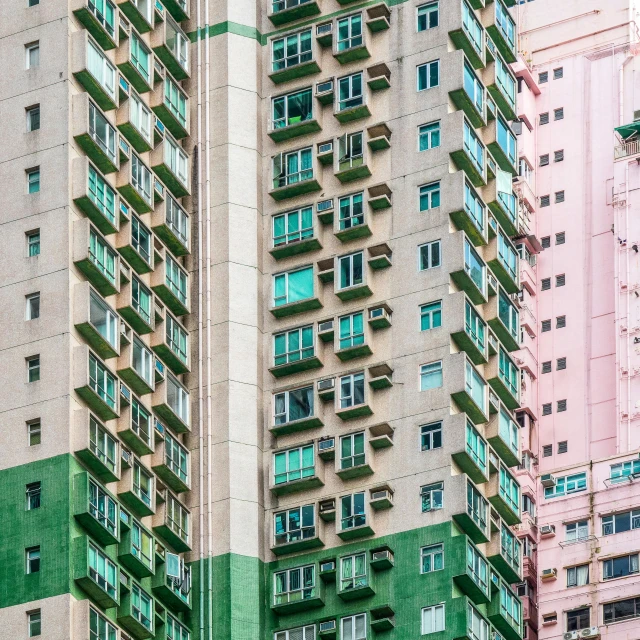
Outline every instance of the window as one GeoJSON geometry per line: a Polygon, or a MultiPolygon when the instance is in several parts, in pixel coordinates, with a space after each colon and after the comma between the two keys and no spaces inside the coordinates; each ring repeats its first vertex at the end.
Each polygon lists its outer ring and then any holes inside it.
{"type": "Polygon", "coordinates": [[[482,412],[486,414],[486,395],[487,384],[479,373],[478,373],[469,360],[466,360],[465,367],[465,390],[472,399],[475,404],[480,408],[482,412]]]}
{"type": "Polygon", "coordinates": [[[339,198],[339,228],[341,231],[364,224],[363,197],[363,193],[359,193],[339,198]]]}
{"type": "MultiPolygon", "coordinates": [[[[488,563],[479,551],[469,542],[467,543],[466,562],[467,570],[474,582],[478,585],[485,595],[489,595],[489,572],[488,563]]],[[[507,531],[503,527],[502,532],[507,531]]]]}
{"type": "Polygon", "coordinates": [[[441,570],[444,568],[444,544],[437,544],[421,548],[421,573],[429,573],[441,570]]]}
{"type": "Polygon", "coordinates": [[[548,72],[541,72],[540,74],[539,72],[538,83],[540,84],[548,82],[548,72]]]}
{"type": "Polygon", "coordinates": [[[419,151],[423,151],[439,147],[441,140],[441,125],[439,121],[419,126],[419,151]]]}
{"type": "Polygon", "coordinates": [[[342,531],[363,526],[366,524],[365,505],[365,492],[358,492],[353,494],[341,497],[341,523],[340,530],[342,531]]]}
{"type": "Polygon", "coordinates": [[[519,453],[519,432],[517,423],[513,420],[511,418],[507,410],[501,405],[499,415],[499,434],[501,438],[508,446],[517,457],[519,453]]]}
{"type": "Polygon", "coordinates": [[[533,169],[526,159],[520,157],[519,166],[519,175],[524,178],[527,182],[531,183],[533,175],[533,169]]]}
{"type": "Polygon", "coordinates": [[[486,534],[488,534],[487,528],[488,503],[486,500],[469,479],[467,481],[467,485],[466,506],[467,514],[480,529],[486,534]]]}
{"type": "Polygon", "coordinates": [[[105,218],[110,222],[112,226],[116,227],[116,192],[90,163],[88,169],[88,187],[89,197],[91,201],[105,218]]]}
{"type": "Polygon", "coordinates": [[[518,282],[518,256],[515,249],[505,234],[500,231],[498,238],[498,258],[500,263],[514,282],[518,282]]]}
{"type": "Polygon", "coordinates": [[[425,270],[441,266],[441,244],[440,239],[436,241],[430,242],[419,246],[419,270],[425,270]]]}
{"type": "Polygon", "coordinates": [[[507,388],[514,398],[519,399],[519,370],[504,348],[500,344],[499,351],[499,379],[507,388]]]}
{"type": "Polygon", "coordinates": [[[555,80],[563,78],[563,69],[564,68],[560,67],[559,68],[555,68],[553,71],[553,79],[555,80]]]}
{"type": "Polygon", "coordinates": [[[152,180],[150,171],[136,154],[132,152],[131,165],[131,182],[133,187],[147,204],[152,205],[152,195],[151,186],[152,180]]]}
{"type": "Polygon", "coordinates": [[[29,194],[36,193],[40,191],[40,167],[34,167],[26,170],[27,184],[27,190],[29,194]]]}
{"type": "Polygon", "coordinates": [[[637,529],[640,529],[640,509],[633,510],[602,517],[602,535],[606,536],[637,529]]]}
{"type": "Polygon", "coordinates": [[[176,260],[167,252],[166,261],[166,284],[171,292],[179,301],[183,306],[187,306],[187,282],[188,280],[186,272],[182,269],[176,260]]]}
{"type": "MultiPolygon", "coordinates": [[[[554,162],[562,162],[564,159],[564,150],[557,150],[559,151],[554,151],[554,162]]],[[[560,193],[564,193],[562,192],[557,192],[560,193]]]]}
{"type": "Polygon", "coordinates": [[[421,365],[420,370],[420,391],[424,391],[442,387],[443,383],[443,368],[442,361],[437,361],[432,363],[421,365]]]}
{"type": "Polygon", "coordinates": [[[541,113],[539,117],[539,121],[540,125],[545,125],[549,123],[549,114],[550,113],[546,112],[545,113],[541,113]]]}
{"type": "Polygon", "coordinates": [[[175,376],[169,372],[167,376],[167,403],[173,412],[185,425],[189,425],[189,393],[179,382],[175,376]]]}
{"type": "Polygon", "coordinates": [[[507,9],[500,0],[496,0],[495,15],[495,22],[508,47],[515,53],[515,24],[507,9]]]}
{"type": "Polygon", "coordinates": [[[274,453],[274,484],[278,485],[299,480],[315,476],[314,449],[314,445],[312,444],[274,453]]]}
{"type": "Polygon", "coordinates": [[[546,291],[550,289],[551,287],[551,279],[549,278],[543,278],[541,281],[541,289],[542,291],[546,291]]]}
{"type": "Polygon", "coordinates": [[[28,7],[38,6],[39,4],[39,0],[28,0],[28,7]]]}
{"type": "Polygon", "coordinates": [[[567,568],[566,572],[567,576],[567,587],[577,587],[586,585],[589,581],[589,565],[587,564],[567,568]]]}
{"type": "Polygon", "coordinates": [[[359,47],[363,45],[363,37],[362,14],[358,14],[339,19],[337,23],[337,51],[340,52],[359,47]]]}
{"type": "Polygon", "coordinates": [[[41,421],[38,419],[27,422],[28,442],[29,446],[35,446],[41,444],[41,421]]]}
{"type": "Polygon", "coordinates": [[[475,15],[475,13],[470,7],[467,2],[463,1],[462,4],[462,23],[463,29],[481,59],[484,59],[484,30],[475,15]]]}
{"type": "Polygon", "coordinates": [[[359,312],[351,315],[341,317],[339,320],[339,348],[340,350],[349,348],[364,344],[364,338],[363,313],[359,312]]]}
{"type": "MultiPolygon", "coordinates": [[[[312,33],[310,29],[289,35],[284,38],[276,39],[272,41],[272,71],[277,71],[308,62],[312,61],[312,33]]],[[[283,7],[284,9],[284,2],[282,2],[283,7]]],[[[290,1],[287,5],[291,5],[290,1]]]]}
{"type": "Polygon", "coordinates": [[[36,41],[25,45],[26,61],[26,69],[33,69],[39,67],[40,59],[40,53],[39,42],[36,41]]]}
{"type": "Polygon", "coordinates": [[[506,585],[502,584],[500,588],[500,612],[509,622],[511,626],[519,630],[520,629],[521,607],[520,601],[517,597],[506,585]]]}
{"type": "Polygon", "coordinates": [[[136,93],[132,91],[130,97],[129,118],[134,127],[138,130],[144,139],[152,146],[153,146],[151,139],[151,131],[152,115],[150,110],[136,93]]]}
{"type": "Polygon", "coordinates": [[[146,471],[138,461],[134,459],[133,468],[133,492],[147,507],[151,507],[152,503],[153,481],[153,475],[146,471]]]}
{"type": "Polygon", "coordinates": [[[40,570],[40,548],[38,545],[37,547],[33,547],[25,549],[26,561],[26,573],[29,574],[38,573],[40,570]]]}
{"type": "Polygon", "coordinates": [[[563,358],[558,358],[556,361],[556,369],[559,370],[565,370],[567,365],[567,361],[566,357],[561,357],[563,358]]]}
{"type": "Polygon", "coordinates": [[[565,243],[566,239],[565,238],[565,232],[558,232],[560,233],[556,233],[555,238],[556,236],[556,245],[560,245],[565,243]]]}
{"type": "Polygon", "coordinates": [[[164,90],[164,102],[173,116],[176,118],[181,126],[186,129],[187,125],[187,99],[181,89],[168,75],[165,79],[164,90]]]}
{"type": "Polygon", "coordinates": [[[307,180],[313,179],[312,152],[311,147],[279,155],[273,157],[273,188],[276,189],[307,180]]]}
{"type": "Polygon", "coordinates": [[[558,109],[554,109],[554,120],[560,120],[564,119],[564,109],[562,108],[556,108],[558,109]]]}
{"type": "Polygon", "coordinates": [[[306,506],[294,508],[284,511],[274,513],[274,536],[276,545],[312,538],[316,536],[314,505],[306,505],[306,506]]]}
{"type": "Polygon", "coordinates": [[[553,455],[553,445],[544,445],[542,449],[543,449],[543,457],[549,457],[553,455]]]}
{"type": "Polygon", "coordinates": [[[566,316],[560,316],[556,317],[556,328],[565,328],[566,326],[566,316]]]}
{"type": "Polygon", "coordinates": [[[29,383],[36,382],[40,380],[40,359],[39,354],[35,356],[31,356],[26,359],[27,369],[27,379],[29,383]]]}
{"type": "Polygon", "coordinates": [[[295,329],[274,335],[274,365],[278,366],[311,358],[315,356],[313,325],[295,329]]]}
{"type": "Polygon", "coordinates": [[[40,229],[32,231],[26,233],[27,245],[27,253],[28,257],[32,257],[40,255],[40,229]]]}
{"type": "Polygon", "coordinates": [[[338,80],[338,112],[343,111],[364,105],[363,82],[363,76],[362,72],[343,77],[338,80]]]}
{"type": "MultiPolygon", "coordinates": [[[[130,48],[130,55],[132,65],[140,75],[144,81],[148,84],[150,83],[150,68],[151,54],[149,50],[140,38],[133,32],[131,39],[130,48]]],[[[167,44],[169,40],[167,36],[167,44]]]]}
{"type": "Polygon", "coordinates": [[[132,350],[132,367],[139,377],[143,379],[149,387],[153,388],[154,384],[154,358],[152,353],[138,337],[134,335],[132,350]]]}
{"type": "MultiPolygon", "coordinates": [[[[149,448],[153,449],[153,422],[150,412],[141,404],[137,398],[131,397],[131,429],[142,441],[149,448]]],[[[135,343],[134,346],[134,363],[136,358],[135,351],[135,343]]]]}
{"type": "Polygon", "coordinates": [[[423,331],[441,327],[442,323],[442,301],[439,301],[420,306],[421,327],[421,331],[423,331]]]}
{"type": "Polygon", "coordinates": [[[417,68],[417,90],[421,91],[435,87],[439,85],[439,59],[425,64],[419,65],[417,68]]]}
{"type": "MultiPolygon", "coordinates": [[[[274,634],[274,640],[315,640],[316,636],[316,625],[312,624],[307,626],[281,631],[274,634]]],[[[273,5],[280,4],[284,5],[284,0],[275,0],[273,5]]],[[[362,636],[362,640],[366,640],[366,631],[364,636],[362,636]]],[[[355,640],[351,635],[348,640],[355,640]]],[[[366,628],[366,623],[363,628],[366,628]]]]}
{"type": "Polygon", "coordinates": [[[36,637],[41,635],[41,610],[38,609],[27,613],[28,631],[28,638],[36,637]]]}
{"type": "Polygon", "coordinates": [[[544,154],[539,156],[539,166],[547,166],[549,163],[549,154],[544,154]]]}
{"type": "Polygon", "coordinates": [[[489,626],[487,622],[477,610],[469,602],[468,607],[468,619],[467,617],[468,637],[472,640],[488,640],[489,636],[489,626]]]}
{"type": "Polygon", "coordinates": [[[522,493],[522,511],[527,513],[533,518],[535,518],[536,510],[536,504],[530,495],[522,493]]]}
{"type": "Polygon", "coordinates": [[[364,279],[363,266],[363,253],[359,252],[345,256],[341,256],[338,260],[340,276],[339,289],[345,289],[363,284],[364,279]]]}
{"type": "Polygon", "coordinates": [[[114,103],[116,102],[116,94],[117,74],[115,66],[110,62],[102,51],[100,47],[96,45],[89,39],[87,42],[87,69],[100,85],[105,92],[114,103]]]}
{"type": "Polygon", "coordinates": [[[131,589],[131,604],[132,616],[144,627],[150,631],[153,627],[153,599],[134,582],[131,589]]]}
{"type": "Polygon", "coordinates": [[[567,612],[567,631],[578,631],[588,627],[590,627],[590,607],[584,607],[582,608],[567,612]]]}
{"type": "Polygon", "coordinates": [[[440,198],[441,194],[440,187],[440,181],[419,187],[419,211],[425,211],[436,208],[440,206],[440,198]]]}
{"type": "Polygon", "coordinates": [[[189,218],[184,210],[169,193],[165,192],[166,200],[166,221],[167,225],[171,230],[182,245],[187,248],[189,247],[189,218]]]}
{"type": "MultiPolygon", "coordinates": [[[[347,617],[341,618],[341,640],[366,640],[367,636],[367,618],[365,613],[363,613],[347,617]]],[[[291,635],[287,640],[295,640],[291,635]]],[[[296,640],[301,636],[295,636],[296,640]]],[[[305,640],[312,640],[310,639],[305,637],[305,640]]],[[[276,640],[280,640],[278,637],[276,640]]]]}
{"type": "Polygon", "coordinates": [[[27,132],[32,132],[40,129],[40,104],[32,106],[26,109],[26,128],[27,132]]]}
{"type": "Polygon", "coordinates": [[[278,605],[301,601],[315,597],[315,565],[310,565],[277,572],[274,575],[274,604],[278,605]]]}
{"type": "Polygon", "coordinates": [[[553,498],[587,490],[586,472],[583,472],[562,477],[557,477],[555,487],[545,487],[545,498],[553,498]]]}
{"type": "Polygon", "coordinates": [[[439,632],[445,630],[445,604],[439,604],[439,605],[427,607],[422,609],[422,635],[439,632]]]}
{"type": "Polygon", "coordinates": [[[116,146],[117,148],[117,135],[116,130],[110,123],[101,111],[91,101],[89,104],[89,134],[92,139],[108,158],[112,164],[117,165],[116,146]]]}
{"type": "Polygon", "coordinates": [[[467,420],[466,427],[466,445],[465,449],[467,454],[478,467],[485,476],[487,473],[487,444],[469,420],[467,420]]]}
{"type": "Polygon", "coordinates": [[[152,293],[135,275],[132,279],[132,286],[131,290],[132,302],[131,306],[147,325],[152,326],[151,310],[152,302],[152,293]]]}
{"type": "Polygon", "coordinates": [[[355,167],[362,166],[364,159],[364,151],[363,132],[357,132],[349,134],[345,134],[339,138],[338,142],[339,152],[338,171],[344,171],[355,167]]]}
{"type": "MultiPolygon", "coordinates": [[[[497,142],[511,164],[515,166],[517,158],[517,143],[516,138],[506,122],[500,115],[497,120],[497,142]]],[[[500,4],[499,0],[496,0],[496,6],[500,4]]]]}
{"type": "Polygon", "coordinates": [[[469,215],[476,228],[481,232],[484,237],[485,231],[486,208],[482,200],[468,182],[465,179],[464,209],[469,215]]]}
{"type": "Polygon", "coordinates": [[[89,608],[89,640],[116,640],[117,634],[117,629],[100,613],[91,607],[89,608]]]}
{"type": "Polygon", "coordinates": [[[564,202],[565,198],[565,192],[563,191],[557,191],[559,192],[555,192],[555,203],[560,203],[564,202]]]}
{"type": "Polygon", "coordinates": [[[614,482],[618,482],[623,481],[631,476],[640,475],[640,459],[636,459],[625,462],[611,465],[610,470],[610,479],[614,482]]]}
{"type": "Polygon", "coordinates": [[[417,31],[420,32],[439,26],[439,2],[430,2],[426,4],[419,6],[417,10],[417,31]]]}
{"type": "Polygon", "coordinates": [[[89,479],[89,514],[96,520],[108,531],[115,536],[117,534],[118,512],[118,508],[117,504],[109,494],[95,482],[89,479]]]}
{"type": "Polygon", "coordinates": [[[542,207],[546,207],[550,206],[550,197],[549,195],[545,195],[540,197],[540,206],[542,207]]]}
{"type": "Polygon", "coordinates": [[[346,409],[364,404],[364,373],[361,372],[347,375],[340,378],[340,409],[346,409]]]}
{"type": "Polygon", "coordinates": [[[467,274],[484,297],[486,290],[486,266],[467,238],[465,238],[464,245],[464,267],[467,274]]]}
{"type": "Polygon", "coordinates": [[[90,444],[89,445],[90,450],[109,470],[112,474],[116,474],[117,468],[117,442],[101,424],[91,415],[89,421],[90,444]]]}
{"type": "Polygon", "coordinates": [[[179,360],[185,364],[188,362],[188,334],[180,324],[168,312],[166,315],[166,338],[167,344],[173,353],[177,356],[179,360]]]}
{"type": "Polygon", "coordinates": [[[40,315],[40,292],[26,295],[26,320],[28,321],[38,319],[40,315]]]}
{"type": "Polygon", "coordinates": [[[639,566],[638,555],[637,553],[606,560],[603,561],[603,579],[606,580],[637,574],[639,571],[639,566]]]}
{"type": "Polygon", "coordinates": [[[340,578],[340,590],[344,591],[366,586],[368,582],[366,572],[366,555],[364,552],[354,555],[341,558],[340,565],[341,569],[340,578]]]}
{"type": "Polygon", "coordinates": [[[365,439],[363,432],[340,437],[340,469],[347,469],[363,465],[365,464],[365,439]]]}
{"type": "Polygon", "coordinates": [[[483,85],[477,77],[472,67],[465,59],[464,63],[463,78],[463,87],[469,99],[477,111],[484,116],[484,97],[485,89],[483,85]]]}
{"type": "Polygon", "coordinates": [[[165,162],[171,171],[183,185],[187,185],[189,181],[188,170],[188,156],[180,144],[167,134],[165,137],[165,162]]]}
{"type": "Polygon", "coordinates": [[[188,484],[189,472],[189,452],[173,437],[167,433],[165,436],[165,464],[183,483],[188,484]]]}
{"type": "Polygon", "coordinates": [[[312,90],[309,88],[287,95],[274,98],[272,102],[272,113],[273,121],[272,126],[274,130],[304,122],[313,118],[313,113],[312,90]]]}
{"type": "Polygon", "coordinates": [[[519,313],[504,290],[500,288],[499,290],[498,303],[498,314],[500,320],[511,336],[518,343],[520,334],[519,325],[519,313]]]}
{"type": "Polygon", "coordinates": [[[32,510],[40,508],[41,504],[41,482],[35,482],[26,485],[26,510],[32,510]]]}
{"type": "MultiPolygon", "coordinates": [[[[166,630],[167,640],[190,640],[190,631],[185,627],[176,619],[172,615],[167,612],[166,630]]],[[[281,632],[276,636],[284,638],[284,632],[281,632]]],[[[313,637],[310,637],[306,640],[313,640],[313,637]]],[[[312,625],[311,629],[316,629],[312,625]]],[[[297,639],[302,640],[302,638],[297,639]]]]}
{"type": "Polygon", "coordinates": [[[552,407],[551,403],[544,403],[542,406],[542,416],[551,415],[552,411],[552,407]]]}
{"type": "Polygon", "coordinates": [[[486,324],[474,307],[469,301],[465,301],[465,331],[479,350],[484,354],[486,354],[486,324]]]}
{"type": "Polygon", "coordinates": [[[421,432],[421,450],[424,451],[436,449],[442,447],[442,422],[437,422],[426,425],[422,425],[420,428],[421,432]]]}
{"type": "Polygon", "coordinates": [[[520,515],[520,487],[518,483],[512,475],[507,470],[504,466],[500,465],[499,474],[499,495],[507,504],[515,514],[520,515]]]}
{"type": "Polygon", "coordinates": [[[562,400],[558,400],[557,403],[557,412],[562,412],[566,411],[567,407],[567,401],[568,400],[564,399],[562,400]]]}
{"type": "Polygon", "coordinates": [[[116,9],[114,3],[110,0],[92,0],[87,5],[88,9],[93,15],[93,16],[108,34],[112,40],[115,40],[115,23],[116,9]]]}
{"type": "Polygon", "coordinates": [[[421,487],[422,509],[422,513],[442,509],[443,507],[443,482],[439,482],[421,487]]]}
{"type": "Polygon", "coordinates": [[[541,245],[543,249],[549,249],[551,245],[550,239],[549,235],[541,238],[541,245]]]}
{"type": "Polygon", "coordinates": [[[470,158],[473,164],[480,174],[484,177],[485,171],[485,150],[484,146],[472,128],[465,119],[463,129],[463,138],[464,150],[470,158]]]}
{"type": "Polygon", "coordinates": [[[302,388],[275,394],[274,399],[274,422],[276,426],[312,417],[314,413],[314,401],[313,386],[302,388]]]}
{"type": "Polygon", "coordinates": [[[183,541],[189,545],[189,512],[176,498],[169,494],[166,509],[166,525],[183,541]]]}
{"type": "Polygon", "coordinates": [[[640,597],[636,597],[605,604],[603,606],[603,619],[604,625],[640,617],[640,597]]]}
{"type": "Polygon", "coordinates": [[[189,59],[188,55],[189,47],[189,42],[187,37],[181,30],[171,17],[167,14],[166,19],[166,45],[181,67],[188,72],[189,68],[189,59]]]}

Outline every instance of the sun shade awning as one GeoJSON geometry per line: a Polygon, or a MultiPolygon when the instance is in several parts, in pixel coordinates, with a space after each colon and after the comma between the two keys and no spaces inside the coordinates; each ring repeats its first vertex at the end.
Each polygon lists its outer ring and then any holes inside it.
{"type": "Polygon", "coordinates": [[[634,134],[640,134],[640,121],[630,123],[615,128],[615,131],[624,139],[628,138],[634,134]]]}

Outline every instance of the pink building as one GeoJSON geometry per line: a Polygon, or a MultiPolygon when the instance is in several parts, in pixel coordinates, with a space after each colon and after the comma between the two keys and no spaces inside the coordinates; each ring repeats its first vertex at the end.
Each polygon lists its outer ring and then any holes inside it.
{"type": "Polygon", "coordinates": [[[633,121],[640,113],[640,65],[636,3],[632,0],[596,0],[568,1],[536,0],[519,5],[521,62],[516,69],[519,79],[519,114],[523,123],[519,140],[521,177],[517,186],[542,252],[522,262],[522,299],[523,349],[520,355],[528,411],[521,421],[529,433],[531,461],[525,456],[520,474],[530,524],[523,524],[521,535],[530,539],[531,550],[525,544],[525,584],[519,589],[529,610],[529,638],[606,638],[614,640],[640,639],[640,259],[640,124],[633,121]]]}

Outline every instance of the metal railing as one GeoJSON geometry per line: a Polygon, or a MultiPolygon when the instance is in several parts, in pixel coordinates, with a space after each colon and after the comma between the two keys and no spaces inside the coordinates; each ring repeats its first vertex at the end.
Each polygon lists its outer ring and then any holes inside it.
{"type": "Polygon", "coordinates": [[[621,145],[614,148],[614,160],[618,160],[635,155],[640,154],[640,140],[636,140],[634,141],[625,143],[621,145]]]}

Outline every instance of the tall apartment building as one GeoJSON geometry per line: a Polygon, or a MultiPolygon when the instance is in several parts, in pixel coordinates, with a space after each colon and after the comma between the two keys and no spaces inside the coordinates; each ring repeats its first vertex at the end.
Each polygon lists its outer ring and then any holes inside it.
{"type": "Polygon", "coordinates": [[[355,0],[4,0],[0,5],[0,97],[6,133],[0,164],[4,241],[0,259],[3,305],[0,472],[4,533],[0,541],[0,618],[12,637],[85,640],[248,638],[367,640],[427,636],[432,640],[515,640],[535,638],[535,521],[538,384],[536,363],[539,309],[535,193],[533,179],[537,103],[545,94],[528,58],[518,59],[514,0],[355,0]],[[521,502],[532,517],[521,523],[521,502]]]}

